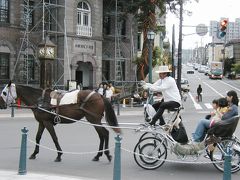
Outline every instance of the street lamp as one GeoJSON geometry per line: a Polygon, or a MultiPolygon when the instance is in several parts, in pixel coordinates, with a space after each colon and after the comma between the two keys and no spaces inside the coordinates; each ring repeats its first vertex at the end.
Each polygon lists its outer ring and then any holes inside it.
{"type": "Polygon", "coordinates": [[[152,51],[153,41],[155,37],[155,33],[153,31],[149,31],[147,32],[147,36],[149,47],[149,54],[148,52],[149,58],[148,64],[149,66],[149,83],[152,83],[152,51]]]}

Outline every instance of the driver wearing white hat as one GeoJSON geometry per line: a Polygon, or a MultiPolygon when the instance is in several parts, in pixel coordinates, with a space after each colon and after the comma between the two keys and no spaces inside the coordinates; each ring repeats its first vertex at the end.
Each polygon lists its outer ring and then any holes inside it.
{"type": "Polygon", "coordinates": [[[181,96],[179,92],[179,90],[176,84],[176,81],[170,76],[170,72],[171,72],[168,67],[169,66],[160,66],[158,70],[156,71],[155,72],[159,74],[159,80],[158,80],[153,84],[144,82],[143,87],[145,89],[149,89],[152,91],[158,92],[162,92],[163,96],[163,101],[153,104],[153,106],[157,111],[153,118],[152,119],[149,124],[151,125],[155,125],[155,124],[158,119],[160,119],[160,125],[166,124],[162,116],[163,113],[165,109],[171,109],[180,107],[181,103],[181,96]]]}

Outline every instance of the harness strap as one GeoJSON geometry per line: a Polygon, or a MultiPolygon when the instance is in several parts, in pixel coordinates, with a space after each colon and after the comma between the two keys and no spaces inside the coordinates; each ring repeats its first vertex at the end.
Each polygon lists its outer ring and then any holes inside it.
{"type": "Polygon", "coordinates": [[[83,101],[83,103],[86,103],[90,98],[94,93],[95,95],[95,91],[92,91],[92,92],[88,94],[88,95],[83,101]]]}
{"type": "Polygon", "coordinates": [[[93,91],[92,92],[88,94],[86,98],[83,100],[81,105],[80,106],[80,110],[82,110],[87,113],[95,117],[95,118],[99,118],[101,116],[99,115],[98,115],[84,108],[84,106],[89,99],[90,99],[92,95],[96,93],[97,92],[93,91]]]}
{"type": "Polygon", "coordinates": [[[46,89],[45,88],[42,92],[42,98],[44,101],[44,97],[45,95],[46,89]]]}

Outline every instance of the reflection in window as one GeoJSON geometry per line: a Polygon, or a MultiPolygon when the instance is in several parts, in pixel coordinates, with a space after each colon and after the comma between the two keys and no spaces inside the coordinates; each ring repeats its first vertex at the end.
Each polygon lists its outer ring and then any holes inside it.
{"type": "Polygon", "coordinates": [[[8,23],[9,21],[9,0],[0,0],[0,22],[4,22],[8,23]]]}
{"type": "Polygon", "coordinates": [[[7,53],[0,53],[0,79],[9,79],[9,54],[7,53]]]}

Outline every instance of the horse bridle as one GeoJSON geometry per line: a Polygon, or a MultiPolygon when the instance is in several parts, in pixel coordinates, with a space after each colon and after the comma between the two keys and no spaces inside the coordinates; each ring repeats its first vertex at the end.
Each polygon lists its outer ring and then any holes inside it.
{"type": "Polygon", "coordinates": [[[5,103],[6,107],[11,104],[14,103],[15,103],[15,101],[16,97],[17,99],[16,88],[15,84],[11,83],[12,84],[8,84],[7,87],[6,85],[1,94],[1,96],[5,103]],[[12,88],[14,88],[14,93],[12,92],[12,88]],[[6,88],[8,88],[8,89],[7,93],[6,90],[5,92],[6,88]],[[9,101],[10,98],[11,100],[11,102],[7,102],[9,101]]]}

